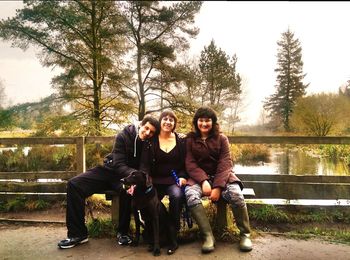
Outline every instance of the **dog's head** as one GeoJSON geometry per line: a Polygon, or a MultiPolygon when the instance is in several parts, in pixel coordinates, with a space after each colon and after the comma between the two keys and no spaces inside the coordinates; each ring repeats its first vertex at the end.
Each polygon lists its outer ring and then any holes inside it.
{"type": "Polygon", "coordinates": [[[151,179],[150,177],[146,172],[137,170],[137,171],[132,172],[130,175],[120,180],[122,184],[127,185],[133,185],[144,186],[148,187],[152,185],[151,179]]]}

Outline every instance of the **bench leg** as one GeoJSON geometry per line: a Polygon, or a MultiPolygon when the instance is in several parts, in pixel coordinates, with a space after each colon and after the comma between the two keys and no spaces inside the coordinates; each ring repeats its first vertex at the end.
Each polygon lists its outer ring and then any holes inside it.
{"type": "Polygon", "coordinates": [[[112,223],[116,228],[119,222],[119,196],[113,196],[112,199],[111,211],[112,219],[112,223]]]}

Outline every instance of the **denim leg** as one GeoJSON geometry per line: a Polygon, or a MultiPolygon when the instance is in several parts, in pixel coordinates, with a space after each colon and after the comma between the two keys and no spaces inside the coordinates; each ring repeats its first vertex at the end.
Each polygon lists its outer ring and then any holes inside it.
{"type": "Polygon", "coordinates": [[[180,220],[182,205],[184,202],[184,195],[180,187],[175,184],[171,185],[169,185],[167,189],[167,193],[169,197],[169,211],[171,219],[173,222],[177,231],[180,230],[180,220]]]}

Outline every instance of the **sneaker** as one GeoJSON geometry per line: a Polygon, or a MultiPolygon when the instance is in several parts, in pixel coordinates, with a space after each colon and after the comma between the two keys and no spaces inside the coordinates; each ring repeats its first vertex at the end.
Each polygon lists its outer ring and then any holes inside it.
{"type": "Polygon", "coordinates": [[[118,244],[121,245],[128,245],[132,243],[132,238],[131,240],[130,236],[126,235],[121,235],[117,237],[118,240],[118,244]]]}
{"type": "Polygon", "coordinates": [[[58,247],[62,249],[68,249],[73,247],[79,244],[82,244],[88,242],[88,237],[72,237],[74,238],[69,238],[62,240],[58,243],[58,247]]]}

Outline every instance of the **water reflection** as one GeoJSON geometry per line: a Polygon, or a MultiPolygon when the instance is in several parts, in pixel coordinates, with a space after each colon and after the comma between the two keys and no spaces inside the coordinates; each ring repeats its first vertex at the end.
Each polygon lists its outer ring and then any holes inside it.
{"type": "Polygon", "coordinates": [[[259,163],[258,165],[250,166],[243,165],[239,164],[235,164],[235,172],[242,174],[279,174],[302,175],[350,175],[349,169],[345,163],[341,161],[336,161],[326,158],[321,158],[298,149],[285,148],[283,149],[271,149],[271,163],[259,163]]]}

